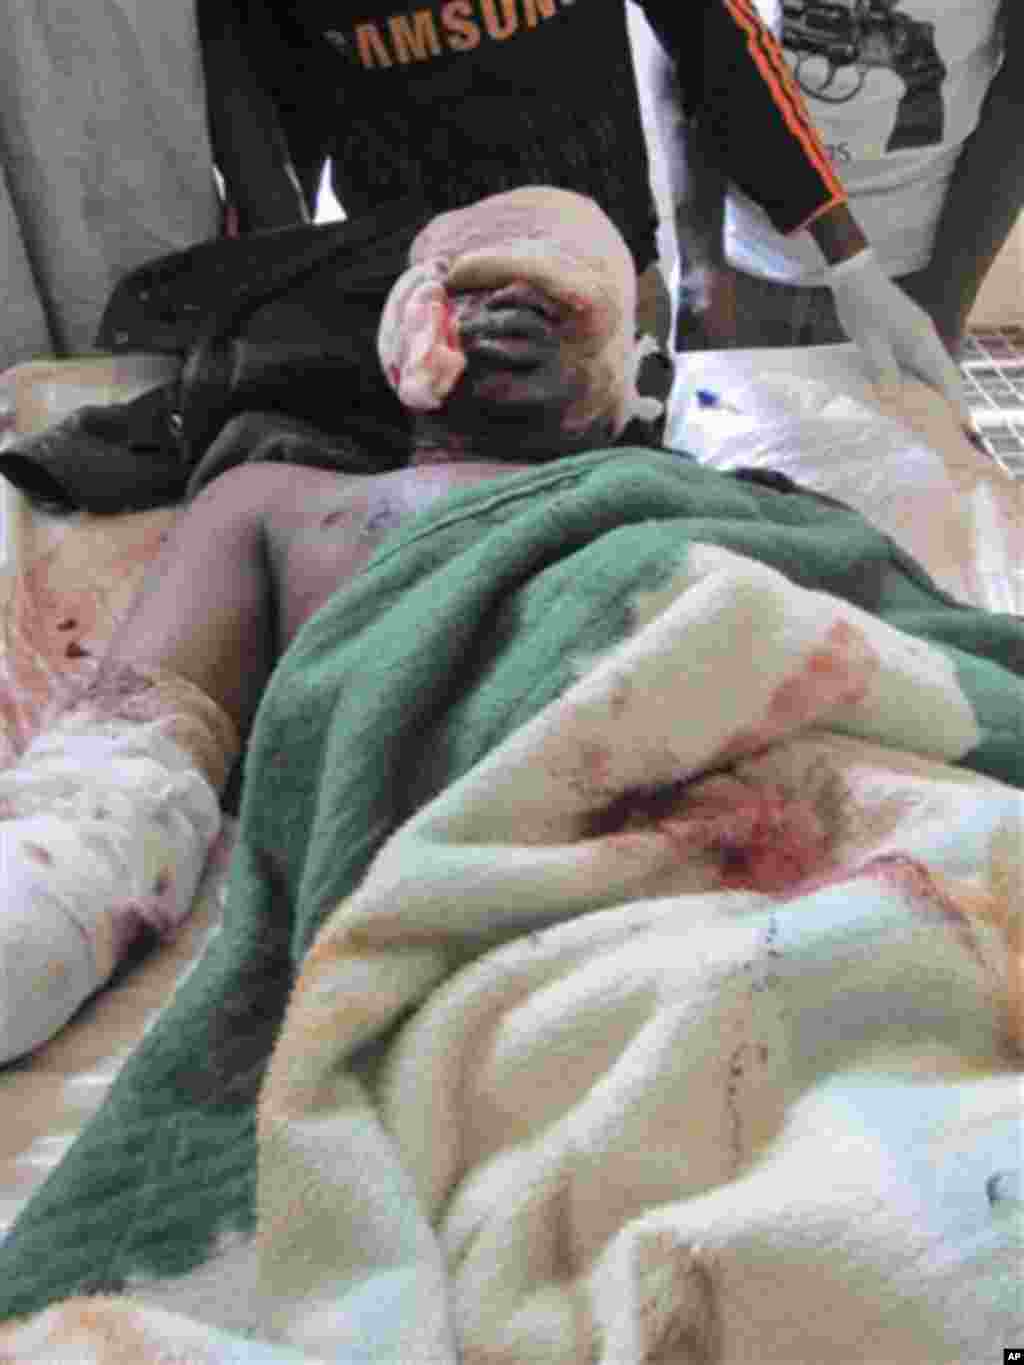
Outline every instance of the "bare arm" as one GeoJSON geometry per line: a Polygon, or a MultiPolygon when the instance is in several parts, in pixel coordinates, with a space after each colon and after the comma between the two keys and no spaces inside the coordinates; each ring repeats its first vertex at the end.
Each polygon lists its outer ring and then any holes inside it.
{"type": "Polygon", "coordinates": [[[291,225],[309,219],[304,196],[290,158],[278,111],[255,70],[245,47],[246,18],[236,4],[221,0],[202,0],[197,9],[207,95],[207,117],[215,161],[223,178],[227,203],[237,216],[239,229],[242,233],[291,225]]]}
{"type": "Polygon", "coordinates": [[[666,167],[673,210],[673,224],[681,284],[676,323],[675,346],[727,347],[735,344],[735,310],[731,271],[724,259],[724,217],[728,180],[697,120],[686,115],[674,65],[657,41],[649,45],[646,79],[656,131],[666,167]],[[688,339],[683,334],[688,327],[692,334],[688,339]]]}
{"type": "Polygon", "coordinates": [[[948,347],[955,349],[986,274],[1024,208],[1024,6],[1020,0],[1003,0],[1002,15],[1005,60],[987,92],[977,128],[964,145],[946,196],[929,265],[902,282],[906,291],[929,312],[948,347]]]}
{"type": "Polygon", "coordinates": [[[675,214],[675,226],[679,249],[691,267],[722,264],[723,260],[723,228],[727,177],[722,167],[717,164],[713,149],[702,136],[698,121],[686,115],[674,63],[657,42],[651,42],[645,74],[655,125],[665,162],[675,214]]]}

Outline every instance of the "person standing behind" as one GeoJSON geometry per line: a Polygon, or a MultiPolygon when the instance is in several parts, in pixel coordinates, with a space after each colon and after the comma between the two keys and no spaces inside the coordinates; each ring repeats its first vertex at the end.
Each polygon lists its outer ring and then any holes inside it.
{"type": "Polygon", "coordinates": [[[146,261],[218,234],[220,212],[203,109],[203,81],[195,14],[192,6],[108,5],[92,1],[54,5],[16,0],[4,8],[0,63],[0,267],[4,307],[0,346],[0,370],[47,355],[75,356],[91,350],[108,295],[120,277],[146,261]]]}
{"type": "MultiPolygon", "coordinates": [[[[877,262],[928,313],[949,352],[955,356],[980,285],[1024,205],[1024,8],[1014,0],[756,0],[762,15],[779,32],[783,50],[877,262]]],[[[700,120],[685,118],[676,74],[662,52],[652,52],[647,73],[674,199],[681,261],[673,282],[678,348],[821,344],[846,340],[842,312],[842,270],[837,278],[807,233],[784,237],[729,174],[700,120]]]]}
{"type": "MultiPolygon", "coordinates": [[[[656,266],[656,216],[623,0],[422,0],[405,10],[394,0],[314,5],[308,0],[199,0],[212,140],[230,202],[243,229],[278,225],[290,196],[296,222],[308,215],[328,157],[335,195],[349,216],[365,214],[406,195],[421,200],[429,214],[456,208],[489,194],[529,184],[551,184],[593,197],[621,230],[637,262],[641,297],[656,266]],[[268,94],[278,116],[281,138],[266,135],[265,120],[247,118],[247,106],[263,106],[268,94]]],[[[868,252],[866,239],[774,37],[748,0],[642,0],[643,11],[665,51],[688,118],[698,119],[714,149],[714,161],[783,236],[807,228],[827,262],[843,268],[849,332],[886,369],[910,369],[957,402],[959,378],[927,315],[889,281],[868,252]]]]}

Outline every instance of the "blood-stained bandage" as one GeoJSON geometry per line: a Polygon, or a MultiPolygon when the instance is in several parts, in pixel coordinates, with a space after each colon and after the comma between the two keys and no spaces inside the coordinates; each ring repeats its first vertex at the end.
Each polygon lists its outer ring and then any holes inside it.
{"type": "Polygon", "coordinates": [[[37,737],[14,766],[0,773],[0,872],[5,896],[0,919],[0,1064],[25,1054],[51,1037],[106,980],[131,946],[143,935],[170,936],[188,915],[213,842],[221,826],[217,779],[233,762],[231,721],[213,701],[184,680],[145,680],[133,674],[150,715],[144,722],[109,713],[132,706],[132,698],[91,695],[37,737]]]}
{"type": "Polygon", "coordinates": [[[466,359],[461,348],[444,279],[444,272],[438,262],[411,267],[402,275],[386,301],[379,332],[379,353],[387,378],[405,406],[416,412],[438,409],[465,369],[466,359]]]}
{"type": "Polygon", "coordinates": [[[594,201],[571,191],[533,185],[487,197],[470,206],[438,215],[417,235],[410,250],[410,268],[397,280],[383,311],[377,350],[389,382],[407,408],[423,411],[438,409],[461,377],[466,363],[449,303],[452,293],[524,282],[542,290],[565,308],[569,319],[563,342],[565,362],[582,381],[582,392],[566,417],[567,430],[584,430],[605,417],[616,436],[633,416],[651,418],[661,406],[638,396],[635,383],[639,357],[635,343],[636,279],[634,261],[621,234],[594,201]]]}

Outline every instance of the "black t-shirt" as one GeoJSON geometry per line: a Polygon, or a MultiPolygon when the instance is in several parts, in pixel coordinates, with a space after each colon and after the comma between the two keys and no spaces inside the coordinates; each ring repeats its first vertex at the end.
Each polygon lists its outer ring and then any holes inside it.
{"type": "Polygon", "coordinates": [[[473,202],[486,195],[524,184],[552,184],[594,196],[623,232],[641,267],[654,258],[656,219],[623,0],[434,0],[405,9],[392,0],[273,0],[273,21],[282,41],[274,55],[272,38],[261,37],[262,69],[282,105],[299,119],[314,95],[326,152],[332,157],[335,192],[348,213],[356,214],[410,194],[435,212],[473,202]],[[282,67],[281,50],[302,54],[300,77],[293,64],[282,67]]]}
{"type": "MultiPolygon", "coordinates": [[[[326,154],[332,158],[336,194],[351,216],[412,195],[436,213],[521,184],[551,184],[591,195],[617,223],[642,270],[655,256],[656,213],[623,0],[404,0],[206,0],[199,11],[231,16],[254,72],[276,100],[296,164],[313,167],[326,154]]],[[[774,40],[747,0],[641,0],[648,20],[676,63],[684,100],[704,120],[729,177],[764,206],[778,230],[788,232],[843,196],[774,40]]]]}

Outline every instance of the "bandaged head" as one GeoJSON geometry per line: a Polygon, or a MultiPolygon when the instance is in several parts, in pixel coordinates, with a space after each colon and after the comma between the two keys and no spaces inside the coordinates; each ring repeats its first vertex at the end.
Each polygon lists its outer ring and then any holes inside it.
{"type": "Polygon", "coordinates": [[[385,305],[378,337],[379,356],[389,381],[406,407],[418,411],[437,410],[454,390],[467,365],[453,300],[465,292],[522,284],[538,289],[562,308],[559,344],[562,367],[575,383],[575,394],[561,424],[568,433],[588,431],[606,419],[609,435],[617,435],[634,415],[651,416],[634,388],[637,362],[635,337],[636,279],[634,262],[622,236],[595,202],[577,193],[549,187],[532,186],[501,193],[435,217],[412,242],[409,269],[398,279],[385,305]]]}

